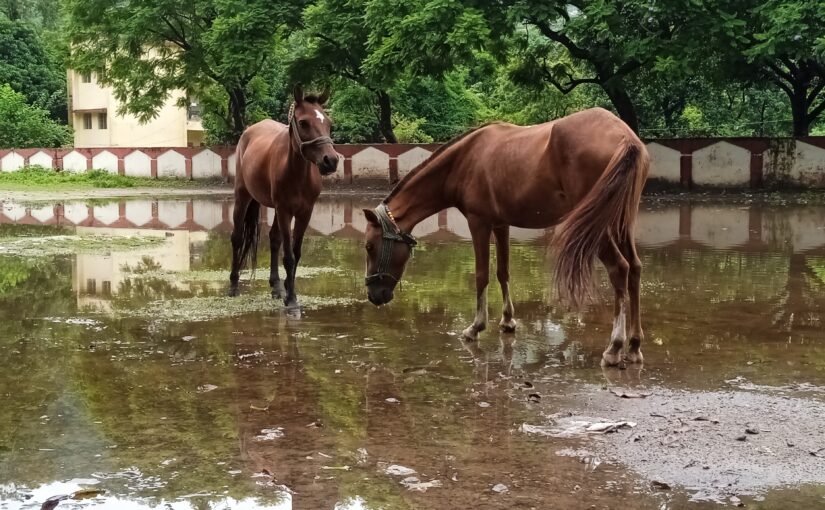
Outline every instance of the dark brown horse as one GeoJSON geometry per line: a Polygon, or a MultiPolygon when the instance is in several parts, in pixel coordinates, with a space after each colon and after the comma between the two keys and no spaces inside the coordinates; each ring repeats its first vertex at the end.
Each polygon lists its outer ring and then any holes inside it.
{"type": "Polygon", "coordinates": [[[640,347],[643,337],[639,308],[640,264],[634,242],[634,225],[641,193],[650,166],[646,147],[626,124],[608,111],[596,107],[544,124],[527,127],[498,123],[475,129],[441,147],[397,184],[395,188],[375,210],[364,210],[368,223],[366,235],[368,298],[378,306],[390,301],[416,240],[409,234],[417,223],[445,208],[457,207],[467,218],[473,240],[476,262],[477,309],[474,322],[462,334],[473,341],[486,327],[488,317],[486,291],[489,279],[489,242],[493,234],[497,251],[497,275],[502,291],[504,304],[500,326],[505,332],[516,329],[509,291],[509,227],[542,228],[557,225],[553,242],[559,247],[555,278],[561,294],[578,306],[590,297],[593,261],[597,256],[606,267],[615,293],[614,323],[610,342],[602,357],[607,365],[643,361],[640,347]],[[630,296],[630,339],[628,353],[623,353],[627,333],[625,323],[625,297],[630,296]]]}
{"type": "Polygon", "coordinates": [[[259,231],[260,206],[275,208],[275,218],[269,234],[271,254],[270,284],[274,298],[283,297],[288,308],[296,308],[295,272],[301,256],[302,241],[316,201],[321,191],[321,176],[336,172],[339,158],[332,145],[330,120],[322,108],[327,99],[327,93],[317,96],[305,96],[299,84],[293,91],[294,99],[290,112],[288,126],[271,120],[261,121],[246,129],[240,139],[237,149],[237,169],[235,180],[234,226],[231,238],[233,257],[231,270],[229,296],[235,296],[238,292],[239,272],[248,257],[255,261],[259,231]],[[285,285],[279,279],[277,258],[282,244],[284,251],[283,262],[286,274],[285,285]]]}

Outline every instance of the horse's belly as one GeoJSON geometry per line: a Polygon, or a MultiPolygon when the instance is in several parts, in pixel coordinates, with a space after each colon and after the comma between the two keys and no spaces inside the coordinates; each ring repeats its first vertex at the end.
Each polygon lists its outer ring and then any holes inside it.
{"type": "Polygon", "coordinates": [[[545,228],[557,224],[560,220],[570,209],[564,193],[559,190],[551,190],[533,189],[520,191],[515,189],[509,197],[502,197],[503,199],[498,205],[498,214],[504,222],[512,226],[523,228],[545,228]]]}

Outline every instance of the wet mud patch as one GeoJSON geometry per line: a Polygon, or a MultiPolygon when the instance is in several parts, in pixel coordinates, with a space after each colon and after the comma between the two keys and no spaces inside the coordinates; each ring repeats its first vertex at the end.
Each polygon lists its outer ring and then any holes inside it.
{"type": "Polygon", "coordinates": [[[584,442],[580,448],[567,448],[557,451],[558,455],[593,459],[624,465],[648,480],[653,490],[685,489],[692,501],[736,502],[750,499],[759,500],[769,491],[788,486],[820,483],[825,477],[825,442],[820,428],[825,418],[825,403],[820,399],[795,397],[748,391],[693,391],[652,388],[646,398],[619,398],[608,389],[587,384],[582,386],[571,385],[561,398],[552,400],[555,408],[563,399],[565,411],[547,415],[543,423],[522,424],[520,432],[535,437],[580,437],[584,442]],[[589,424],[620,424],[606,434],[589,424]]]}

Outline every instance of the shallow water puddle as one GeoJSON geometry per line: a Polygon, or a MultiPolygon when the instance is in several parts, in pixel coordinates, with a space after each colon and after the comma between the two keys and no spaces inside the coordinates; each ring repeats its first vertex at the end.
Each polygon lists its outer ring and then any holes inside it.
{"type": "Polygon", "coordinates": [[[611,328],[610,301],[574,314],[557,304],[551,285],[549,232],[514,229],[511,268],[518,329],[514,336],[495,331],[499,308],[498,289],[491,286],[491,326],[476,344],[464,344],[455,336],[473,319],[473,264],[466,223],[455,210],[425,220],[414,232],[423,239],[393,304],[374,309],[363,295],[362,207],[374,205],[372,199],[325,197],[316,208],[297,281],[304,314],[296,319],[268,296],[269,250],[261,244],[257,271],[243,273],[240,298],[226,298],[231,202],[203,200],[18,205],[0,210],[0,338],[5,354],[0,360],[0,509],[39,508],[49,498],[95,488],[89,499],[61,500],[57,508],[439,509],[444,508],[671,508],[719,506],[819,508],[825,495],[825,441],[819,427],[825,417],[825,336],[821,325],[825,303],[825,207],[647,201],[640,212],[638,235],[642,259],[646,365],[640,370],[601,370],[598,360],[611,328]]]}

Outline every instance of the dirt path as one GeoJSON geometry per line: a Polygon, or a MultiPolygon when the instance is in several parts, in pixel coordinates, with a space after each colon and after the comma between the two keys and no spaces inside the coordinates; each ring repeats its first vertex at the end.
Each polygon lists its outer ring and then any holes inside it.
{"type": "Polygon", "coordinates": [[[709,391],[690,391],[653,387],[643,389],[624,389],[572,384],[561,393],[563,398],[551,400],[565,411],[548,414],[544,423],[522,425],[522,433],[539,436],[588,438],[582,448],[562,450],[557,454],[576,457],[597,455],[601,460],[626,466],[648,480],[654,488],[685,488],[693,499],[733,503],[783,486],[820,483],[825,477],[825,444],[821,430],[825,411],[820,388],[803,388],[803,392],[784,388],[760,388],[748,391],[734,384],[728,389],[709,391]],[[597,434],[581,432],[586,423],[624,423],[631,424],[621,426],[615,433],[597,434]]]}

